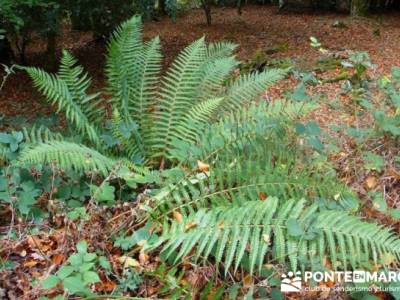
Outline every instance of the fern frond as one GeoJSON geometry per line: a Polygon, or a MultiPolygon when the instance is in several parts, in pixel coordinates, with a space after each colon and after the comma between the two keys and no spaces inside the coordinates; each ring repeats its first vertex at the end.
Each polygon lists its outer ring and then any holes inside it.
{"type": "Polygon", "coordinates": [[[218,59],[229,57],[233,55],[233,53],[237,47],[237,45],[233,43],[229,42],[215,42],[213,43],[209,43],[208,47],[207,48],[207,56],[209,60],[213,60],[218,59]]]}
{"type": "Polygon", "coordinates": [[[114,32],[108,46],[108,50],[106,66],[106,73],[108,85],[108,90],[112,96],[112,100],[116,108],[119,109],[124,119],[130,118],[130,104],[134,97],[132,88],[136,80],[141,80],[140,68],[142,66],[136,62],[142,53],[143,49],[143,44],[141,35],[142,29],[142,24],[140,16],[134,16],[134,17],[120,25],[114,32]]]}
{"type": "Polygon", "coordinates": [[[160,39],[157,37],[145,44],[143,52],[136,63],[142,65],[138,69],[138,74],[134,74],[136,79],[132,87],[133,89],[133,99],[130,105],[130,110],[132,118],[139,124],[140,128],[144,128],[150,124],[147,124],[150,110],[154,107],[157,90],[156,88],[159,80],[159,76],[161,69],[161,60],[162,56],[160,50],[161,50],[160,39]]]}
{"type": "MultiPolygon", "coordinates": [[[[65,81],[58,76],[53,75],[36,68],[30,67],[25,69],[33,80],[34,84],[46,97],[48,101],[58,106],[58,111],[63,111],[65,114],[67,119],[77,128],[80,133],[84,135],[92,142],[98,146],[100,139],[98,129],[95,124],[93,124],[86,113],[86,110],[81,106],[82,100],[74,98],[76,95],[77,91],[71,92],[66,81],[65,81]]],[[[87,96],[84,100],[85,104],[93,99],[93,96],[87,96]]],[[[79,95],[85,92],[83,89],[79,95]]]]}
{"type": "Polygon", "coordinates": [[[237,65],[239,63],[232,57],[224,57],[212,61],[208,63],[204,66],[203,77],[199,85],[199,99],[205,99],[213,97],[217,97],[217,95],[223,95],[224,89],[224,83],[227,79],[230,74],[237,65]]]}
{"type": "Polygon", "coordinates": [[[82,110],[90,122],[99,126],[100,126],[104,119],[105,110],[101,104],[101,99],[97,99],[100,93],[89,95],[86,92],[90,86],[91,80],[85,72],[82,66],[78,65],[78,62],[68,51],[64,50],[62,55],[60,69],[58,73],[58,78],[64,81],[67,85],[69,91],[75,102],[79,104],[82,110]]]}
{"type": "Polygon", "coordinates": [[[144,156],[144,150],[142,140],[138,129],[138,125],[131,119],[125,120],[122,119],[117,109],[114,109],[112,117],[112,136],[120,142],[119,146],[127,158],[131,161],[142,161],[144,156]]]}
{"type": "Polygon", "coordinates": [[[216,98],[214,99],[210,99],[199,103],[191,108],[177,129],[181,132],[180,140],[184,140],[188,141],[193,142],[197,141],[206,124],[210,122],[215,113],[218,109],[224,98],[216,98]]]}
{"type": "Polygon", "coordinates": [[[47,142],[56,141],[62,141],[64,138],[61,133],[51,131],[50,129],[44,126],[38,126],[40,127],[33,126],[33,127],[29,129],[25,127],[21,129],[24,137],[24,141],[30,144],[49,143],[47,142]]]}
{"type": "MultiPolygon", "coordinates": [[[[160,195],[155,197],[159,205],[158,209],[164,213],[176,209],[180,209],[182,213],[188,213],[194,208],[200,208],[216,203],[228,205],[239,204],[244,199],[258,200],[260,193],[285,199],[305,197],[309,199],[321,198],[336,201],[345,208],[344,200],[355,199],[354,195],[342,184],[335,179],[333,174],[318,175],[317,168],[293,143],[293,139],[288,135],[286,127],[292,125],[290,118],[285,116],[285,112],[281,112],[282,118],[274,118],[268,117],[268,106],[260,104],[240,113],[233,114],[219,123],[211,125],[204,129],[198,144],[189,146],[186,155],[182,154],[185,158],[187,163],[195,168],[198,160],[210,165],[210,170],[205,179],[192,182],[192,173],[190,173],[184,182],[171,187],[167,187],[160,195]]],[[[177,146],[183,148],[182,143],[177,146]]]]}
{"type": "Polygon", "coordinates": [[[227,109],[231,110],[238,109],[242,107],[244,103],[249,102],[262,92],[267,90],[266,89],[270,86],[285,76],[287,72],[285,70],[277,69],[272,69],[261,72],[263,73],[254,73],[242,75],[230,86],[228,88],[226,99],[224,102],[224,110],[227,109]]]}
{"type": "Polygon", "coordinates": [[[393,232],[379,225],[362,221],[358,218],[342,211],[327,211],[317,212],[317,206],[306,207],[304,200],[291,200],[282,202],[273,197],[269,197],[264,201],[249,201],[240,206],[226,207],[215,207],[209,210],[202,209],[185,217],[182,222],[173,221],[171,225],[165,224],[162,240],[165,244],[162,251],[168,256],[175,252],[175,262],[195,251],[195,259],[215,257],[216,263],[223,262],[226,273],[233,265],[236,272],[246,256],[251,274],[256,267],[260,271],[263,264],[267,261],[278,260],[284,262],[291,261],[293,270],[297,270],[297,265],[305,266],[304,258],[299,253],[306,254],[305,258],[329,256],[336,268],[340,261],[344,270],[349,264],[354,268],[361,266],[367,253],[374,253],[372,260],[376,263],[381,262],[388,255],[393,255],[396,261],[400,261],[400,241],[393,232]],[[289,220],[295,220],[305,233],[299,236],[291,235],[288,224],[289,220]],[[306,237],[311,232],[317,234],[306,237]],[[273,242],[274,248],[270,249],[273,242]]]}
{"type": "Polygon", "coordinates": [[[58,168],[68,170],[74,170],[78,172],[98,172],[103,175],[106,176],[113,166],[115,162],[114,160],[101,154],[98,152],[83,145],[62,141],[53,141],[50,143],[42,143],[32,147],[23,150],[20,155],[17,164],[21,165],[36,164],[50,164],[54,163],[58,168]]]}
{"type": "Polygon", "coordinates": [[[169,70],[163,81],[163,87],[160,93],[161,100],[154,117],[154,127],[153,134],[151,138],[151,144],[154,152],[152,154],[153,157],[162,157],[167,153],[171,146],[171,142],[173,138],[179,138],[180,133],[177,129],[184,120],[186,115],[189,110],[195,103],[197,91],[198,83],[202,76],[201,68],[206,57],[206,48],[203,37],[190,45],[182,51],[169,70]]]}

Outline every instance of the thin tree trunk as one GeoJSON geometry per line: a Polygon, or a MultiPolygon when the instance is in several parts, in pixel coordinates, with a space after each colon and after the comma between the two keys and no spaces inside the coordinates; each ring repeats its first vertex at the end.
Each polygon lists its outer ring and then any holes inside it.
{"type": "Polygon", "coordinates": [[[354,16],[363,16],[367,14],[370,4],[370,0],[352,0],[351,3],[351,15],[354,16]]]}
{"type": "Polygon", "coordinates": [[[46,67],[50,70],[54,70],[56,67],[56,58],[57,34],[54,32],[49,32],[47,35],[47,40],[46,59],[46,67]]]}
{"type": "Polygon", "coordinates": [[[12,49],[11,44],[8,38],[6,37],[3,38],[5,39],[0,40],[0,62],[5,63],[7,63],[6,64],[15,59],[14,54],[12,49]]]}
{"type": "Polygon", "coordinates": [[[210,0],[203,0],[201,1],[202,5],[206,18],[207,25],[210,26],[212,22],[211,11],[211,7],[209,1],[210,0]]]}
{"type": "Polygon", "coordinates": [[[158,3],[158,9],[161,15],[165,15],[167,14],[166,9],[166,0],[159,0],[158,3]]]}

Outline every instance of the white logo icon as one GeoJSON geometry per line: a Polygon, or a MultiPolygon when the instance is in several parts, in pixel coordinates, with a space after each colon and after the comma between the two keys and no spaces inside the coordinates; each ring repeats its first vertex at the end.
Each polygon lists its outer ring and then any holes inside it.
{"type": "Polygon", "coordinates": [[[300,276],[301,274],[299,271],[295,273],[293,272],[289,272],[286,274],[282,274],[281,279],[282,277],[281,284],[281,291],[284,292],[300,292],[302,288],[302,280],[300,276]]]}

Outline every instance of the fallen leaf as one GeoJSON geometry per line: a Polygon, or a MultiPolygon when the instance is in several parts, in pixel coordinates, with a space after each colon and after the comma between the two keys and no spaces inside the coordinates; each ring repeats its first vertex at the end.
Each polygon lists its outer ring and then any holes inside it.
{"type": "Polygon", "coordinates": [[[42,250],[43,246],[40,240],[41,239],[39,239],[35,236],[28,236],[27,241],[31,248],[36,248],[42,250]]]}
{"type": "Polygon", "coordinates": [[[259,192],[258,195],[261,201],[262,200],[263,201],[267,199],[267,195],[263,192],[259,192]]]}
{"type": "Polygon", "coordinates": [[[174,219],[179,223],[181,224],[183,222],[183,218],[182,214],[177,211],[174,211],[173,214],[174,219]]]}
{"type": "Polygon", "coordinates": [[[117,286],[117,285],[114,281],[108,280],[106,280],[106,281],[98,283],[95,284],[95,289],[98,291],[108,292],[112,292],[117,286]]]}
{"type": "Polygon", "coordinates": [[[135,267],[140,267],[140,263],[135,259],[131,257],[126,256],[122,256],[118,258],[119,263],[122,264],[123,264],[124,268],[135,267]]]}
{"type": "Polygon", "coordinates": [[[208,172],[210,168],[209,164],[207,164],[199,160],[197,161],[198,169],[202,172],[208,172]]]}
{"type": "Polygon", "coordinates": [[[55,254],[54,256],[53,254],[52,260],[53,264],[57,265],[61,265],[64,260],[64,258],[65,258],[63,254],[55,254]]]}
{"type": "Polygon", "coordinates": [[[366,187],[369,189],[374,189],[378,184],[378,179],[374,176],[370,176],[366,178],[365,183],[366,187]]]}
{"type": "Polygon", "coordinates": [[[144,252],[140,252],[139,257],[139,261],[141,265],[145,265],[148,261],[149,259],[149,255],[144,252]]]}
{"type": "Polygon", "coordinates": [[[243,284],[245,288],[249,288],[253,283],[253,277],[249,274],[245,276],[243,280],[243,284]]]}
{"type": "Polygon", "coordinates": [[[197,223],[193,222],[188,222],[185,227],[185,230],[188,230],[197,226],[197,223]]]}
{"type": "Polygon", "coordinates": [[[29,260],[23,263],[23,265],[24,267],[29,268],[36,266],[39,262],[40,261],[34,260],[29,260]]]}

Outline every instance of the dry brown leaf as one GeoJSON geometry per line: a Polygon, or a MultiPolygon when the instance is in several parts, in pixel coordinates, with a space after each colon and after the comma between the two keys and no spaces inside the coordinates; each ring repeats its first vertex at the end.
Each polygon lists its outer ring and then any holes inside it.
{"type": "Polygon", "coordinates": [[[140,267],[140,263],[135,259],[131,257],[126,256],[122,256],[118,258],[119,263],[122,264],[123,264],[124,268],[135,267],[140,267]]]}
{"type": "Polygon", "coordinates": [[[249,274],[247,275],[243,278],[243,284],[245,288],[249,288],[253,283],[253,277],[249,274]]]}
{"type": "Polygon", "coordinates": [[[149,255],[144,252],[140,252],[139,257],[139,261],[142,266],[146,264],[147,263],[149,259],[149,255]]]}
{"type": "Polygon", "coordinates": [[[267,199],[267,195],[263,192],[260,192],[258,193],[259,199],[263,201],[267,199]]]}
{"type": "Polygon", "coordinates": [[[183,218],[182,214],[177,211],[174,211],[173,214],[174,219],[179,223],[181,224],[183,222],[183,218]]]}
{"type": "Polygon", "coordinates": [[[208,172],[210,168],[210,165],[203,162],[199,160],[197,161],[198,169],[202,172],[208,172]]]}
{"type": "Polygon", "coordinates": [[[30,247],[32,248],[36,248],[42,250],[43,246],[40,240],[40,239],[35,236],[28,236],[27,241],[30,247]]]}
{"type": "Polygon", "coordinates": [[[66,257],[62,254],[55,254],[54,256],[53,254],[52,260],[53,264],[57,265],[61,265],[63,262],[65,258],[66,257]]]}
{"type": "Polygon", "coordinates": [[[40,261],[34,260],[29,260],[23,263],[23,265],[24,267],[29,268],[36,266],[39,262],[40,261]]]}
{"type": "Polygon", "coordinates": [[[112,292],[117,286],[117,285],[114,281],[108,280],[106,280],[106,281],[98,283],[95,284],[95,289],[98,291],[108,292],[112,292]]]}
{"type": "Polygon", "coordinates": [[[185,227],[185,230],[188,230],[197,226],[197,223],[193,222],[188,222],[185,227]]]}
{"type": "Polygon", "coordinates": [[[378,179],[374,176],[368,176],[365,181],[365,185],[369,190],[370,188],[370,190],[375,188],[378,184],[378,179]]]}

